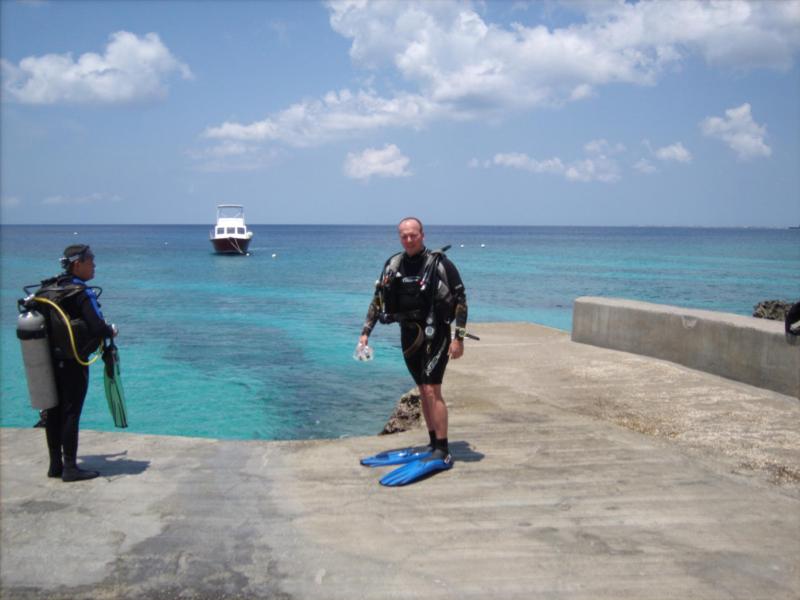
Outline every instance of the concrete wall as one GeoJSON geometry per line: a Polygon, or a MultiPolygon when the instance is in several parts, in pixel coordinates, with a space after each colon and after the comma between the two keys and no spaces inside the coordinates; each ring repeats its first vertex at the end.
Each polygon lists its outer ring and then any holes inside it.
{"type": "Polygon", "coordinates": [[[580,297],[574,303],[572,337],[573,341],[660,358],[714,374],[800,398],[800,339],[785,336],[783,322],[760,319],[727,313],[683,308],[614,298],[580,297]]]}

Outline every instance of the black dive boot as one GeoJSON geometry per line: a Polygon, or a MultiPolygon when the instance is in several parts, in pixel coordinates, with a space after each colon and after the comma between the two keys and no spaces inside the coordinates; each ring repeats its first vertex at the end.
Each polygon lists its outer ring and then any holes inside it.
{"type": "Polygon", "coordinates": [[[76,463],[75,459],[70,460],[65,458],[61,479],[65,482],[70,482],[81,481],[95,478],[99,476],[98,471],[84,470],[79,468],[76,463]]]}
{"type": "Polygon", "coordinates": [[[63,473],[63,468],[62,457],[60,449],[56,451],[50,450],[50,463],[47,475],[50,478],[61,478],[63,473]]]}

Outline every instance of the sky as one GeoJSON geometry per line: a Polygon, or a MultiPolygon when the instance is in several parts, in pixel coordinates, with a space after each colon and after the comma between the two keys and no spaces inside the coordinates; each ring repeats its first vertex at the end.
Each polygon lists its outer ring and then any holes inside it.
{"type": "Polygon", "coordinates": [[[134,2],[0,0],[1,101],[0,106],[0,218],[3,224],[211,224],[217,203],[243,204],[249,224],[393,224],[410,214],[429,224],[496,225],[784,227],[800,225],[800,1],[743,2],[493,1],[195,1],[185,0],[134,2]]]}

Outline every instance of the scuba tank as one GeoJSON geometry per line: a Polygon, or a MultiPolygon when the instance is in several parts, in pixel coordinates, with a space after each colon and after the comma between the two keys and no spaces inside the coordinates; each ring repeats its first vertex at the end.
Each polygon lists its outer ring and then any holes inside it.
{"type": "MultiPolygon", "coordinates": [[[[31,308],[22,313],[18,316],[16,333],[20,341],[28,388],[32,407],[38,410],[45,410],[57,406],[58,399],[45,319],[43,315],[31,308]]],[[[24,301],[20,301],[20,311],[24,308],[24,301]]]]}

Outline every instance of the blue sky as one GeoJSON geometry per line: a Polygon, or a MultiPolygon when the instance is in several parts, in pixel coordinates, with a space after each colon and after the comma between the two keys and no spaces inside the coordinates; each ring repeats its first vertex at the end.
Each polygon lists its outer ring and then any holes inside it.
{"type": "Polygon", "coordinates": [[[412,213],[434,224],[741,226],[800,226],[800,2],[499,2],[364,2],[192,1],[100,2],[0,1],[2,72],[0,215],[3,223],[210,223],[218,203],[244,203],[249,223],[320,223],[385,224],[412,213]]]}

